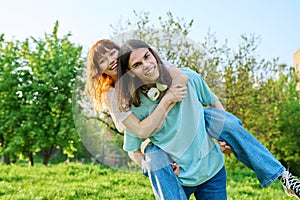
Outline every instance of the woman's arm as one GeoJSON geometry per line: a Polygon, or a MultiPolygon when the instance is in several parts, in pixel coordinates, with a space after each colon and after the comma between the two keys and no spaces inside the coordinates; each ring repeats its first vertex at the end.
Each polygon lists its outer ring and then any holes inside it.
{"type": "Polygon", "coordinates": [[[188,81],[188,76],[175,67],[170,67],[169,72],[172,78],[172,84],[170,88],[160,102],[156,108],[148,117],[141,121],[132,113],[123,121],[123,124],[140,138],[148,138],[152,134],[159,130],[163,123],[168,113],[175,104],[177,102],[181,101],[186,95],[186,85],[188,81]]]}
{"type": "Polygon", "coordinates": [[[189,78],[186,74],[181,71],[176,67],[172,65],[168,68],[168,72],[170,73],[172,79],[172,83],[171,88],[174,85],[180,84],[186,86],[189,79],[189,78]]]}

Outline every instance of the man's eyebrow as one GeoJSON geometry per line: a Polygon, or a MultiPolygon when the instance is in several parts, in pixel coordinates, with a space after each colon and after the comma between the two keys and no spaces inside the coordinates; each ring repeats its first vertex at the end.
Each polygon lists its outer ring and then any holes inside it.
{"type": "MultiPolygon", "coordinates": [[[[137,61],[135,62],[130,66],[134,68],[137,67],[135,66],[141,63],[141,61],[137,61]]],[[[143,58],[146,58],[147,56],[147,54],[151,53],[149,52],[151,51],[147,50],[144,55],[143,58]]]]}
{"type": "Polygon", "coordinates": [[[147,54],[150,54],[150,52],[151,51],[147,50],[144,55],[144,59],[145,58],[147,54]]]}

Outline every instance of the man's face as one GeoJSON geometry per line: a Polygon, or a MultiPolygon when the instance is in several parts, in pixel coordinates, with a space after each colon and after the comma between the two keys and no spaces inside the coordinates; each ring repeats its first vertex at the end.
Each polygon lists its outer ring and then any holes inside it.
{"type": "Polygon", "coordinates": [[[132,73],[141,79],[145,84],[150,83],[155,83],[159,76],[159,72],[157,62],[155,58],[151,52],[146,48],[139,48],[141,49],[136,49],[132,51],[130,56],[129,63],[129,67],[132,73]]]}

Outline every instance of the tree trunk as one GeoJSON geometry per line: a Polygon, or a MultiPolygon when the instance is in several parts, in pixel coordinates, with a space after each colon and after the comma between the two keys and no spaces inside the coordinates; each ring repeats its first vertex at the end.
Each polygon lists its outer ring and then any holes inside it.
{"type": "Polygon", "coordinates": [[[34,162],[33,153],[31,151],[29,154],[29,159],[31,167],[32,166],[34,166],[34,162]]]}
{"type": "Polygon", "coordinates": [[[50,158],[52,154],[52,151],[53,147],[52,146],[48,148],[45,148],[43,151],[43,164],[47,166],[49,162],[50,158]]]}
{"type": "Polygon", "coordinates": [[[10,157],[9,155],[5,155],[4,153],[3,158],[3,163],[7,165],[11,164],[10,157]]]}
{"type": "Polygon", "coordinates": [[[0,134],[0,146],[3,147],[4,142],[4,138],[3,134],[0,134]]]}
{"type": "MultiPolygon", "coordinates": [[[[2,158],[2,162],[7,165],[9,165],[11,163],[10,158],[10,156],[6,154],[4,154],[2,158]]],[[[0,134],[0,145],[3,149],[4,147],[4,138],[3,134],[0,134]]]]}

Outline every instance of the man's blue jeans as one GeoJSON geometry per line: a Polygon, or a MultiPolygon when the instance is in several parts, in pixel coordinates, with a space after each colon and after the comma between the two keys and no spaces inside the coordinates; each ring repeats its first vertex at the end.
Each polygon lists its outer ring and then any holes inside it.
{"type": "Polygon", "coordinates": [[[211,200],[226,200],[226,172],[224,167],[212,178],[204,183],[194,187],[182,187],[176,177],[171,167],[169,158],[165,152],[155,145],[149,144],[145,150],[145,157],[142,164],[143,166],[143,173],[149,177],[156,200],[187,200],[193,192],[196,198],[196,199],[211,200]]]}
{"type": "MultiPolygon", "coordinates": [[[[263,187],[267,187],[281,175],[285,169],[279,161],[272,155],[270,151],[263,146],[255,137],[243,128],[240,120],[236,117],[228,112],[213,108],[204,108],[205,121],[207,133],[214,138],[220,141],[224,141],[231,146],[233,152],[238,160],[254,171],[259,181],[263,187]]],[[[164,194],[164,190],[173,195],[170,199],[187,199],[178,195],[178,191],[182,192],[178,181],[170,166],[170,162],[166,153],[160,150],[158,154],[148,154],[149,148],[147,147],[145,151],[145,157],[149,156],[147,162],[151,162],[151,168],[148,173],[153,187],[154,193],[163,195],[156,199],[169,199],[164,194]],[[167,176],[160,174],[168,174],[167,176]],[[173,196],[177,194],[177,198],[173,196]],[[165,181],[162,184],[161,180],[165,181]],[[161,192],[155,192],[157,191],[163,191],[161,192]]],[[[152,146],[152,152],[155,150],[152,146]]]]}
{"type": "Polygon", "coordinates": [[[202,184],[198,186],[193,187],[189,187],[183,186],[183,188],[188,199],[189,199],[193,193],[197,200],[199,199],[204,200],[226,200],[227,198],[226,185],[226,171],[224,166],[214,177],[202,184]]]}
{"type": "Polygon", "coordinates": [[[170,160],[167,154],[162,150],[154,144],[150,143],[145,149],[145,154],[144,159],[142,162],[143,173],[148,177],[151,183],[154,194],[157,200],[187,200],[185,193],[176,176],[170,164],[170,160]]]}

